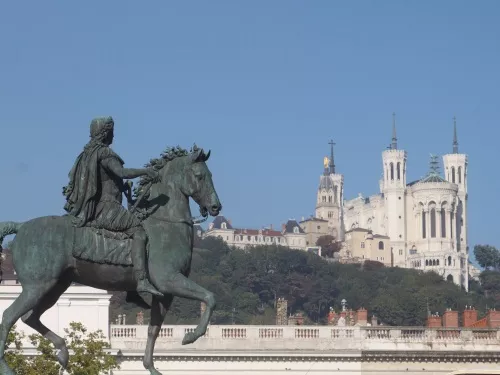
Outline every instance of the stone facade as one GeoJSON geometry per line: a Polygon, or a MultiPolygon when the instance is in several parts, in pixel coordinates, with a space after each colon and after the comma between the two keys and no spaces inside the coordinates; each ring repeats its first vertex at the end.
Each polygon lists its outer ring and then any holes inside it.
{"type": "MultiPolygon", "coordinates": [[[[73,285],[61,296],[55,305],[42,315],[41,321],[57,334],[63,337],[65,336],[64,329],[69,328],[70,322],[80,322],[90,331],[102,330],[103,334],[109,338],[109,308],[111,295],[106,291],[85,286],[81,286],[73,285]]],[[[0,285],[0,316],[13,302],[18,297],[22,290],[22,285],[13,283],[0,285]]],[[[27,336],[36,333],[34,330],[19,320],[16,324],[16,329],[27,336]]],[[[27,337],[22,346],[27,350],[34,349],[31,343],[27,337]]]]}
{"type": "Polygon", "coordinates": [[[330,224],[328,220],[320,219],[316,217],[312,217],[310,218],[301,220],[299,223],[300,226],[306,235],[306,246],[311,247],[316,246],[317,240],[322,236],[331,234],[330,224]]]}
{"type": "Polygon", "coordinates": [[[390,243],[390,238],[386,236],[375,234],[370,230],[362,228],[355,228],[346,232],[345,237],[345,243],[342,252],[345,252],[347,257],[356,259],[361,262],[365,260],[369,260],[381,262],[386,266],[392,266],[392,253],[390,243]]]}
{"type": "MultiPolygon", "coordinates": [[[[458,152],[458,143],[455,130],[452,153],[443,156],[444,178],[439,174],[439,163],[436,157],[431,157],[431,169],[426,177],[407,183],[407,153],[398,147],[394,120],[392,142],[390,148],[382,152],[382,178],[379,183],[380,193],[365,197],[360,194],[357,198],[343,201],[338,213],[339,228],[346,228],[343,253],[363,259],[377,260],[377,246],[367,246],[368,241],[379,244],[382,240],[384,248],[392,253],[383,255],[383,263],[395,266],[436,272],[444,278],[468,289],[469,270],[467,230],[467,196],[468,156],[458,152]],[[361,232],[366,236],[364,241],[361,232]],[[376,236],[380,241],[375,241],[376,236]]],[[[326,193],[326,204],[330,203],[328,191],[339,194],[343,191],[343,178],[333,176],[327,184],[325,174],[321,178],[318,200],[325,204],[325,188],[331,187],[326,193]],[[334,181],[339,182],[336,190],[334,181]]]]}
{"type": "Polygon", "coordinates": [[[237,248],[244,249],[254,246],[261,245],[276,245],[287,246],[293,249],[305,250],[307,248],[306,243],[306,234],[297,221],[293,219],[288,220],[287,223],[282,225],[281,231],[274,230],[273,227],[261,229],[248,229],[234,228],[229,220],[222,216],[217,216],[209,226],[207,230],[203,235],[205,237],[210,236],[219,237],[229,245],[237,248]]]}
{"type": "MultiPolygon", "coordinates": [[[[211,325],[205,336],[190,346],[180,345],[184,334],[196,327],[181,326],[163,326],[155,348],[155,363],[158,370],[170,374],[217,374],[225,372],[250,372],[265,375],[269,374],[312,373],[322,375],[335,373],[340,375],[355,374],[385,375],[389,372],[396,374],[450,374],[459,370],[469,370],[468,374],[478,374],[477,370],[497,370],[500,359],[498,348],[500,333],[496,328],[479,330],[459,328],[394,327],[384,326],[373,327],[357,326],[223,326],[211,325]]],[[[111,326],[111,349],[120,351],[121,370],[113,371],[114,375],[146,374],[142,366],[142,358],[147,336],[147,326],[111,326]]]]}

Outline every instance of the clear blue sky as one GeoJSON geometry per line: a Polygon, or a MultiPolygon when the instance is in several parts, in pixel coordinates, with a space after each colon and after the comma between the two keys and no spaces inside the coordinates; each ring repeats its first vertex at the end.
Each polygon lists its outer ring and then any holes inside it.
{"type": "Polygon", "coordinates": [[[442,154],[452,151],[452,116],[457,115],[460,149],[469,155],[469,231],[471,248],[476,243],[500,244],[497,236],[500,180],[498,138],[500,71],[500,2],[496,1],[276,1],[121,1],[53,2],[2,2],[0,6],[0,107],[1,141],[0,155],[1,197],[0,220],[25,220],[37,216],[61,213],[64,202],[61,191],[74,160],[88,139],[89,123],[93,116],[112,115],[116,122],[115,149],[130,167],[140,166],[170,145],[190,146],[194,141],[213,152],[209,164],[227,217],[238,227],[259,227],[309,215],[314,211],[316,191],[330,137],[336,141],[336,166],[345,176],[346,198],[377,193],[381,167],[381,153],[390,142],[392,111],[396,112],[400,148],[408,150],[408,181],[419,178],[428,171],[429,153],[442,154]]]}

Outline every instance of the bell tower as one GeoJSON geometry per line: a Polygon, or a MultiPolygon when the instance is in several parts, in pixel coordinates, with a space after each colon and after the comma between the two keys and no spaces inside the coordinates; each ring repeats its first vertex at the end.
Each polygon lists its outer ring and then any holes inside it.
{"type": "Polygon", "coordinates": [[[407,154],[405,150],[398,149],[396,129],[395,113],[393,113],[392,134],[392,138],[390,146],[382,153],[383,169],[383,182],[381,182],[382,191],[384,198],[386,235],[390,237],[394,266],[405,267],[406,263],[406,230],[405,226],[406,210],[406,170],[407,154]]]}
{"type": "Polygon", "coordinates": [[[468,155],[459,152],[459,147],[457,134],[456,117],[454,117],[454,128],[453,135],[452,152],[443,156],[443,161],[445,173],[445,179],[450,182],[458,186],[457,200],[453,206],[449,208],[448,214],[452,223],[452,239],[456,250],[460,255],[463,260],[462,277],[461,283],[467,290],[468,286],[468,245],[467,226],[468,194],[467,178],[468,174],[468,155]]]}
{"type": "Polygon", "coordinates": [[[320,177],[320,182],[317,194],[317,198],[315,214],[316,217],[321,219],[328,220],[328,225],[330,229],[330,233],[339,241],[343,241],[344,237],[343,222],[343,175],[336,173],[334,158],[334,146],[335,144],[332,139],[329,143],[330,147],[330,157],[324,157],[324,169],[323,173],[320,177]]]}

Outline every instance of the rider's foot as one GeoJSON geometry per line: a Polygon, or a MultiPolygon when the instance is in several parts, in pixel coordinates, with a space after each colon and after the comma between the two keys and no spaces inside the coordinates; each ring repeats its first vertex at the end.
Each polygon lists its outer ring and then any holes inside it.
{"type": "Polygon", "coordinates": [[[164,297],[164,295],[155,288],[146,278],[139,280],[137,287],[137,292],[141,293],[142,292],[149,293],[156,296],[160,297],[164,297]]]}

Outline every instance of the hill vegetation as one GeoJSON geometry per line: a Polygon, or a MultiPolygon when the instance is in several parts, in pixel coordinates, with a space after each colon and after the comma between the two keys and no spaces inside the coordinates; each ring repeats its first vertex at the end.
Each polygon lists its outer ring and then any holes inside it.
{"type": "MultiPolygon", "coordinates": [[[[441,313],[447,308],[463,310],[466,305],[475,306],[481,313],[500,304],[488,288],[500,286],[500,273],[490,270],[485,280],[488,284],[483,287],[472,280],[469,294],[436,273],[400,268],[386,268],[378,262],[366,262],[364,266],[333,263],[313,254],[277,246],[259,246],[249,251],[230,249],[221,239],[209,237],[197,243],[193,256],[192,272],[190,277],[216,294],[217,308],[212,319],[213,324],[275,324],[275,299],[282,297],[288,300],[289,313],[303,312],[308,324],[325,323],[330,306],[340,311],[341,299],[346,299],[349,307],[355,309],[363,307],[387,325],[424,325],[428,311],[441,313]]],[[[200,302],[176,299],[164,322],[172,324],[194,324],[199,320],[200,302]]],[[[117,293],[112,299],[111,319],[122,313],[127,313],[127,323],[135,324],[135,315],[140,309],[124,302],[125,293],[117,293]]],[[[145,322],[148,322],[149,313],[145,311],[145,322]]]]}

